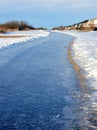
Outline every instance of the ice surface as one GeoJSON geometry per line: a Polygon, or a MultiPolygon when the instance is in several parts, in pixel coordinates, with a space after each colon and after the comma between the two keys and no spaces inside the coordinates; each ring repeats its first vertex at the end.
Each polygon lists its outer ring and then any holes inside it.
{"type": "Polygon", "coordinates": [[[51,33],[48,37],[44,38],[39,38],[41,39],[31,41],[24,44],[14,45],[14,46],[4,50],[5,51],[0,51],[0,128],[7,130],[13,129],[20,130],[54,130],[76,130],[79,126],[79,118],[75,115],[79,115],[79,104],[78,104],[79,86],[75,73],[69,61],[68,62],[67,50],[69,42],[74,38],[63,34],[55,33],[51,33]]]}
{"type": "Polygon", "coordinates": [[[47,31],[37,30],[33,30],[35,31],[22,31],[10,32],[6,34],[0,34],[1,37],[2,35],[2,38],[0,38],[0,49],[2,49],[2,48],[12,44],[20,43],[25,42],[29,40],[34,39],[41,37],[45,37],[49,35],[49,32],[47,31]],[[11,37],[14,36],[13,38],[11,37]],[[7,37],[4,37],[5,36],[7,37]]]}

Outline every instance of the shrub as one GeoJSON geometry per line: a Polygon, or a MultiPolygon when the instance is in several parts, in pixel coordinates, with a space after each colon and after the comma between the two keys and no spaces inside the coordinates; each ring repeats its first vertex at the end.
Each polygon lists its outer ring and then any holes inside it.
{"type": "Polygon", "coordinates": [[[14,30],[12,29],[17,30],[23,30],[30,29],[34,29],[34,27],[23,21],[20,22],[16,21],[12,21],[8,22],[5,22],[7,23],[0,25],[6,28],[7,29],[11,29],[14,30]]]}
{"type": "Polygon", "coordinates": [[[0,33],[5,33],[6,32],[6,28],[4,26],[0,25],[0,33]]]}

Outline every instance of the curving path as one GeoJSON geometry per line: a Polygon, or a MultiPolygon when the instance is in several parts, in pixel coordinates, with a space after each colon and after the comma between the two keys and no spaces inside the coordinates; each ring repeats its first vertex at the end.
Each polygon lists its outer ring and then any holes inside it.
{"type": "Polygon", "coordinates": [[[67,52],[69,43],[74,39],[67,35],[62,34],[58,33],[51,33],[48,37],[44,38],[39,38],[38,40],[30,41],[27,43],[10,46],[0,51],[0,130],[76,130],[77,126],[77,116],[78,100],[76,96],[79,92],[80,88],[77,80],[76,75],[72,67],[72,66],[68,60],[67,52]]]}

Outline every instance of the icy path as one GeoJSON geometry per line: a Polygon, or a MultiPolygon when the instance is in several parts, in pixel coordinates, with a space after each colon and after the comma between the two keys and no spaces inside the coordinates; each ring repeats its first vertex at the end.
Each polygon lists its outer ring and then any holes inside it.
{"type": "MultiPolygon", "coordinates": [[[[5,130],[14,130],[12,129],[19,130],[78,130],[79,126],[79,119],[82,114],[82,112],[80,116],[79,107],[79,94],[80,88],[77,81],[76,76],[71,64],[69,63],[67,53],[69,42],[73,39],[70,36],[58,33],[52,33],[47,37],[32,41],[22,44],[17,44],[1,51],[0,52],[0,129],[5,130]]],[[[82,119],[84,123],[84,119],[82,118],[82,119]]]]}

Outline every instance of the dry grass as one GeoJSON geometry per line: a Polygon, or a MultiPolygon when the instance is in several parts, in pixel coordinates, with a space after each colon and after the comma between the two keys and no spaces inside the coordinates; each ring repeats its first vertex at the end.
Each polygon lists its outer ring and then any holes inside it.
{"type": "Polygon", "coordinates": [[[31,37],[27,35],[24,36],[20,35],[18,36],[0,36],[0,38],[16,38],[27,37],[31,37]]]}
{"type": "Polygon", "coordinates": [[[81,67],[73,60],[71,52],[71,46],[73,45],[73,41],[68,48],[68,58],[70,62],[73,66],[73,67],[77,74],[78,80],[79,78],[80,86],[84,88],[86,87],[85,83],[86,79],[85,76],[80,72],[83,71],[81,67]]]}

